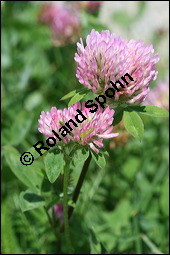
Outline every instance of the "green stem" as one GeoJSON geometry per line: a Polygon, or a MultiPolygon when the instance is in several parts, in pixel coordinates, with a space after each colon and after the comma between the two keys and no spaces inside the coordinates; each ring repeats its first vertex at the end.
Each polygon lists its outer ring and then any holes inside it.
{"type": "Polygon", "coordinates": [[[164,254],[164,253],[160,251],[152,241],[144,234],[142,234],[141,237],[142,239],[145,243],[151,250],[153,253],[154,254],[164,254]]]}
{"type": "Polygon", "coordinates": [[[69,224],[68,215],[68,191],[69,175],[69,164],[67,161],[64,171],[64,177],[63,194],[64,194],[63,201],[64,218],[64,228],[66,241],[68,252],[68,254],[73,254],[73,252],[70,236],[69,224]]]}
{"type": "Polygon", "coordinates": [[[47,216],[49,222],[51,226],[54,231],[55,236],[57,237],[56,229],[50,216],[48,212],[48,208],[47,210],[46,206],[44,206],[44,210],[47,216]]]}
{"type": "MultiPolygon", "coordinates": [[[[138,214],[134,216],[133,219],[133,225],[134,231],[136,236],[139,236],[140,234],[139,223],[139,219],[138,214]]],[[[135,242],[136,254],[143,254],[142,249],[142,243],[140,237],[136,238],[135,242]]]]}
{"type": "MultiPolygon", "coordinates": [[[[78,181],[73,195],[73,199],[72,199],[74,204],[76,204],[77,200],[79,196],[80,192],[82,186],[87,172],[91,159],[92,158],[91,153],[90,153],[89,157],[88,157],[83,166],[83,169],[82,170],[78,181]]],[[[69,212],[68,217],[71,218],[74,208],[75,207],[69,207],[69,212]]]]}

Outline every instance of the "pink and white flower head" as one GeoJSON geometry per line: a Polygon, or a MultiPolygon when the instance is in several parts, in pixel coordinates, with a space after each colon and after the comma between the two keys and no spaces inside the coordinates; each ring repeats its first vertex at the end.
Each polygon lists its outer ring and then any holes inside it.
{"type": "Polygon", "coordinates": [[[162,81],[158,82],[154,88],[154,89],[149,92],[147,96],[145,101],[142,103],[145,105],[152,105],[160,107],[166,109],[164,110],[169,110],[169,77],[168,75],[164,81],[162,81]]]}
{"type": "Polygon", "coordinates": [[[59,141],[56,137],[52,131],[53,130],[62,138],[62,142],[66,144],[73,141],[83,146],[89,145],[91,149],[98,153],[99,149],[103,147],[103,139],[112,138],[118,135],[118,133],[112,133],[113,128],[112,124],[113,120],[114,110],[112,110],[108,107],[103,110],[101,110],[100,106],[96,112],[92,113],[85,107],[85,101],[81,108],[81,103],[77,103],[69,107],[62,110],[58,110],[55,106],[51,108],[50,112],[42,112],[40,116],[39,123],[39,131],[47,137],[54,137],[58,143],[59,141]],[[80,114],[79,119],[79,123],[76,118],[74,117],[80,114]],[[71,119],[74,123],[68,121],[71,119]],[[65,124],[69,122],[69,126],[65,124]]]}
{"type": "Polygon", "coordinates": [[[121,81],[125,88],[121,88],[119,84],[117,87],[120,91],[116,91],[113,99],[109,100],[109,104],[113,104],[113,106],[122,103],[132,104],[136,103],[137,104],[143,101],[149,91],[149,86],[151,81],[156,79],[158,73],[155,69],[155,65],[159,60],[158,54],[153,55],[154,51],[152,45],[145,46],[143,41],[133,41],[135,40],[128,41],[119,36],[118,38],[115,34],[110,34],[110,32],[106,30],[99,33],[93,29],[86,39],[86,47],[84,47],[82,39],[80,39],[80,43],[77,43],[77,49],[78,51],[75,55],[75,60],[77,63],[77,70],[76,75],[79,80],[79,82],[97,94],[103,94],[109,88],[113,88],[110,81],[114,83],[127,73],[132,77],[134,81],[129,81],[127,86],[125,82],[121,81]]]}
{"type": "Polygon", "coordinates": [[[59,46],[64,45],[69,43],[73,43],[77,40],[80,33],[80,20],[78,14],[78,12],[68,4],[64,3],[56,3],[50,2],[44,4],[41,9],[39,17],[40,21],[43,23],[50,25],[52,32],[52,37],[53,43],[57,46],[59,46]]]}

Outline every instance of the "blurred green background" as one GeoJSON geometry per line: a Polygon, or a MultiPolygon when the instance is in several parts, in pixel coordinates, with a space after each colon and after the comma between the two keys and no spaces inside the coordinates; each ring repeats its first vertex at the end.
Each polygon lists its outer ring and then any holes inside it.
{"type": "MultiPolygon", "coordinates": [[[[42,110],[49,111],[52,106],[59,108],[67,107],[67,101],[60,101],[61,97],[72,90],[82,88],[76,77],[76,65],[74,59],[74,55],[76,51],[76,44],[70,44],[60,47],[54,47],[51,40],[51,33],[49,27],[38,23],[38,15],[41,2],[33,1],[6,1],[1,9],[2,18],[1,22],[2,34],[1,60],[2,64],[1,72],[2,76],[1,85],[2,119],[2,248],[2,254],[55,254],[59,249],[62,253],[66,252],[64,245],[60,248],[49,225],[47,217],[42,209],[29,210],[22,214],[19,203],[19,194],[26,189],[25,185],[16,178],[11,169],[15,163],[16,153],[11,149],[7,152],[3,146],[12,146],[17,150],[19,155],[26,151],[39,140],[44,140],[43,135],[38,132],[38,119],[42,110]]],[[[88,254],[168,254],[168,188],[169,184],[168,173],[168,120],[144,117],[145,132],[142,144],[132,138],[122,146],[111,146],[111,141],[106,141],[105,146],[110,155],[107,160],[107,165],[105,169],[99,169],[92,160],[71,224],[71,237],[75,249],[75,253],[88,254]]],[[[139,39],[153,44],[155,51],[159,53],[161,59],[158,65],[159,74],[157,80],[163,79],[168,74],[167,55],[167,41],[168,31],[166,22],[162,21],[161,15],[156,18],[161,22],[155,21],[154,16],[159,7],[155,2],[138,1],[128,2],[119,1],[111,2],[106,1],[97,15],[93,15],[86,12],[81,12],[81,35],[84,40],[93,27],[99,31],[110,28],[113,33],[115,28],[117,34],[129,39],[139,39]],[[148,12],[153,19],[151,24],[145,23],[148,12]],[[123,2],[123,7],[119,6],[118,2],[123,2]],[[149,37],[145,30],[149,29],[149,37]]],[[[39,184],[44,195],[50,203],[50,193],[56,198],[56,202],[60,202],[60,194],[62,190],[62,179],[52,185],[42,178],[44,171],[43,156],[37,160],[39,175],[39,184]]],[[[72,170],[70,193],[74,187],[81,170],[82,164],[77,164],[72,170]]],[[[166,8],[164,15],[167,16],[168,1],[161,1],[166,8]]],[[[156,81],[151,84],[151,88],[155,86],[156,81]]]]}

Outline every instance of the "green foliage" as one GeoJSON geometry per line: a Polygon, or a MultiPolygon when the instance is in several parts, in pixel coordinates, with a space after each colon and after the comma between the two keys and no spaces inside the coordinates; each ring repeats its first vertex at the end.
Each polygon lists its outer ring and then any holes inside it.
{"type": "Polygon", "coordinates": [[[21,111],[17,116],[15,119],[15,120],[9,131],[9,137],[11,146],[12,145],[18,145],[24,138],[30,129],[33,117],[33,114],[31,114],[25,111],[21,111]]]}
{"type": "Polygon", "coordinates": [[[44,160],[46,173],[48,178],[51,183],[54,183],[59,176],[63,169],[64,164],[63,155],[59,149],[55,149],[55,151],[49,152],[46,156],[44,160]]]}
{"type": "Polygon", "coordinates": [[[140,117],[136,112],[132,111],[131,112],[129,111],[124,111],[124,123],[125,127],[129,133],[139,140],[140,141],[142,141],[144,130],[144,126],[142,121],[140,117]]]}
{"type": "Polygon", "coordinates": [[[84,98],[87,93],[86,94],[83,90],[82,92],[79,92],[72,97],[68,104],[68,108],[69,107],[74,104],[78,102],[82,99],[84,98]]]}
{"type": "Polygon", "coordinates": [[[92,155],[92,157],[95,161],[96,163],[100,168],[104,168],[106,164],[105,158],[103,154],[102,153],[98,153],[98,154],[93,151],[91,151],[92,155]]]}
{"type": "Polygon", "coordinates": [[[74,96],[76,94],[76,90],[74,90],[70,92],[61,98],[60,100],[64,100],[74,96]]]}
{"type": "Polygon", "coordinates": [[[89,254],[104,254],[102,253],[101,252],[101,245],[99,241],[97,239],[95,235],[91,229],[90,231],[90,243],[91,253],[89,254]]]}
{"type": "Polygon", "coordinates": [[[37,161],[34,165],[28,165],[28,166],[21,164],[20,157],[21,156],[16,149],[10,146],[5,146],[4,148],[4,152],[6,160],[10,168],[19,180],[28,187],[34,189],[32,190],[37,190],[39,187],[42,179],[40,175],[39,176],[35,170],[36,170],[40,168],[40,166],[37,161]]]}
{"type": "Polygon", "coordinates": [[[156,106],[149,105],[145,105],[143,106],[129,106],[127,109],[142,113],[143,114],[148,115],[154,117],[167,117],[169,116],[169,112],[163,109],[156,106]]]}
{"type": "Polygon", "coordinates": [[[89,151],[84,148],[82,149],[78,149],[74,151],[73,157],[72,161],[73,159],[74,166],[76,166],[76,164],[81,163],[79,162],[84,163],[86,159],[87,159],[89,155],[89,151]]]}
{"type": "Polygon", "coordinates": [[[2,214],[1,218],[2,222],[2,226],[1,230],[3,234],[2,237],[2,254],[14,254],[15,251],[15,254],[22,254],[21,248],[20,247],[16,236],[15,233],[12,220],[10,216],[10,212],[7,203],[7,201],[4,201],[2,205],[2,214]]]}
{"type": "Polygon", "coordinates": [[[39,194],[38,194],[31,190],[26,190],[25,192],[21,192],[21,193],[19,197],[20,205],[22,212],[26,212],[24,211],[30,210],[41,207],[45,206],[45,201],[43,197],[39,194]]]}
{"type": "Polygon", "coordinates": [[[119,110],[118,108],[115,112],[114,117],[113,125],[115,126],[116,125],[122,120],[123,116],[123,111],[124,109],[119,110]]]}
{"type": "Polygon", "coordinates": [[[161,196],[160,203],[162,212],[163,210],[164,215],[168,217],[169,205],[169,193],[168,195],[169,189],[169,180],[168,178],[164,181],[161,191],[161,196]]]}

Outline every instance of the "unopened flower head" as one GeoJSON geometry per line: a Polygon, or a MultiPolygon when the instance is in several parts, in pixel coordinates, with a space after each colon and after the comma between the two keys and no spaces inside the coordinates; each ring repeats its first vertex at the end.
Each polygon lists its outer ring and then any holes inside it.
{"type": "Polygon", "coordinates": [[[96,13],[99,9],[103,1],[87,1],[87,10],[92,13],[96,13]]]}
{"type": "Polygon", "coordinates": [[[159,81],[156,85],[153,90],[150,91],[147,96],[145,101],[142,103],[145,105],[152,105],[160,107],[166,109],[164,110],[169,110],[169,76],[167,76],[165,80],[161,81],[159,81]]]}
{"type": "Polygon", "coordinates": [[[52,130],[58,133],[62,139],[63,143],[68,144],[71,140],[83,146],[89,145],[91,149],[97,153],[99,152],[99,148],[103,147],[103,139],[108,138],[112,138],[118,135],[118,133],[112,133],[113,128],[112,124],[113,120],[114,110],[112,110],[108,107],[103,111],[99,106],[97,112],[91,113],[85,106],[85,101],[81,108],[81,103],[77,103],[69,107],[62,110],[58,110],[55,106],[51,108],[50,112],[42,112],[39,121],[39,132],[43,133],[47,138],[52,137],[56,138],[52,130]],[[77,109],[81,111],[79,123],[75,117],[77,113],[77,109]],[[72,122],[69,121],[72,120],[72,122]]]}
{"type": "Polygon", "coordinates": [[[75,1],[74,3],[75,7],[79,9],[80,10],[86,10],[91,13],[96,13],[99,9],[103,1],[75,1]]]}
{"type": "Polygon", "coordinates": [[[48,2],[50,3],[45,3],[42,7],[40,13],[40,21],[43,23],[50,25],[50,26],[52,30],[52,37],[53,43],[57,46],[64,45],[66,44],[75,42],[77,40],[80,33],[80,20],[78,14],[78,12],[68,4],[64,3],[56,3],[48,2]]]}
{"type": "Polygon", "coordinates": [[[117,86],[120,91],[116,91],[114,96],[109,103],[115,105],[122,103],[132,104],[137,103],[141,103],[145,98],[149,90],[149,86],[151,81],[156,79],[158,73],[155,69],[155,65],[159,60],[158,54],[153,55],[154,51],[152,45],[145,46],[143,41],[133,41],[135,40],[128,41],[119,36],[118,38],[115,34],[111,34],[107,30],[100,33],[93,29],[86,39],[86,47],[84,47],[82,39],[80,39],[80,43],[77,43],[78,52],[75,55],[75,60],[77,63],[77,70],[76,75],[79,80],[79,82],[97,94],[102,94],[109,88],[113,88],[110,81],[114,83],[121,79],[127,72],[133,79],[134,81],[128,80],[129,84],[127,85],[122,81],[125,88],[123,88],[118,84],[117,86]]]}
{"type": "MultiPolygon", "coordinates": [[[[55,204],[52,209],[53,209],[54,216],[56,220],[57,220],[61,223],[63,223],[64,219],[64,213],[63,204],[61,203],[57,203],[59,204],[55,204]]],[[[71,208],[70,204],[69,206],[68,204],[68,210],[71,208]]]]}
{"type": "Polygon", "coordinates": [[[56,219],[61,220],[59,221],[63,222],[63,205],[60,203],[56,204],[55,204],[53,208],[55,215],[56,219]]]}

